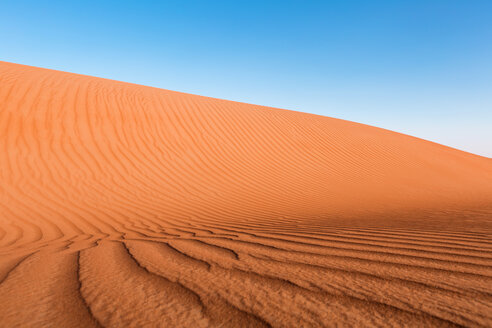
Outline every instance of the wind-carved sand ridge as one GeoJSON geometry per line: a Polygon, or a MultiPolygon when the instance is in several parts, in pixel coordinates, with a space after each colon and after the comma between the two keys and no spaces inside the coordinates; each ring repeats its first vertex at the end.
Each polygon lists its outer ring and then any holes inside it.
{"type": "Polygon", "coordinates": [[[491,327],[492,321],[492,160],[398,133],[343,120],[192,95],[80,75],[0,62],[0,327],[210,327],[447,326],[491,327]]]}

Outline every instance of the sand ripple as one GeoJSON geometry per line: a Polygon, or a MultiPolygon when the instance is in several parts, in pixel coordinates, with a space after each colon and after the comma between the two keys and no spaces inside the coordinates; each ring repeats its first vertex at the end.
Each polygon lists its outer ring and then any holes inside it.
{"type": "Polygon", "coordinates": [[[492,321],[492,160],[401,134],[343,120],[192,95],[97,78],[0,62],[0,327],[226,327],[431,326],[491,327],[492,321]]]}

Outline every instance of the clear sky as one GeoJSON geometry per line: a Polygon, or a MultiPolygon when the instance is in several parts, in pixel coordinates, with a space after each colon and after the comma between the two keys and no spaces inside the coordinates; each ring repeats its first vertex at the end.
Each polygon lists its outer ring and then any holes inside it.
{"type": "Polygon", "coordinates": [[[0,2],[0,60],[91,75],[214,97],[308,112],[360,122],[405,133],[492,158],[492,0],[421,0],[257,1],[123,1],[32,1],[12,0],[0,2]]]}

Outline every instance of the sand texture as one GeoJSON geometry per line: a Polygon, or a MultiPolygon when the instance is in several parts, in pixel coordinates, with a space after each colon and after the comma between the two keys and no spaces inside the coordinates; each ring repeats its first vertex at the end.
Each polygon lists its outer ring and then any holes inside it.
{"type": "Polygon", "coordinates": [[[333,326],[492,327],[492,160],[398,133],[361,124],[309,114],[204,97],[87,76],[0,62],[0,327],[329,327],[333,326]]]}

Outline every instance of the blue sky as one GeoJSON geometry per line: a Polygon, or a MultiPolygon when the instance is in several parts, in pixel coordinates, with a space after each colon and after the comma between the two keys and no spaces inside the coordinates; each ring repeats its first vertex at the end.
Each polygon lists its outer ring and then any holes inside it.
{"type": "Polygon", "coordinates": [[[363,1],[146,1],[0,1],[0,60],[97,76],[214,97],[302,111],[360,122],[405,133],[492,158],[492,0],[363,1]]]}

